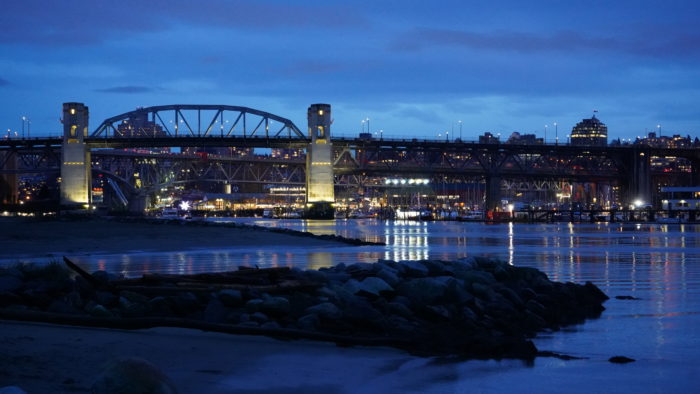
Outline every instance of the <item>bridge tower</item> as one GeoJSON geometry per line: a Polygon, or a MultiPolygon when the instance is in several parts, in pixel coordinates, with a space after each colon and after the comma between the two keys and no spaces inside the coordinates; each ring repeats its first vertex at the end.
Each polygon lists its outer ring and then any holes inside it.
{"type": "Polygon", "coordinates": [[[634,201],[639,200],[646,204],[652,203],[651,161],[651,156],[649,152],[643,149],[634,149],[632,153],[632,160],[630,183],[628,191],[628,199],[627,204],[633,203],[634,201]]]}
{"type": "Polygon", "coordinates": [[[86,208],[90,203],[91,169],[90,152],[84,140],[88,133],[88,120],[89,116],[88,107],[81,103],[63,103],[63,120],[64,132],[62,150],[61,175],[61,205],[67,207],[74,207],[86,208]]]}
{"type": "Polygon", "coordinates": [[[307,113],[309,133],[312,142],[307,147],[306,164],[306,197],[307,209],[306,214],[307,218],[332,219],[334,214],[334,179],[332,157],[332,145],[330,137],[331,113],[331,108],[329,104],[313,104],[308,109],[307,113]]]}

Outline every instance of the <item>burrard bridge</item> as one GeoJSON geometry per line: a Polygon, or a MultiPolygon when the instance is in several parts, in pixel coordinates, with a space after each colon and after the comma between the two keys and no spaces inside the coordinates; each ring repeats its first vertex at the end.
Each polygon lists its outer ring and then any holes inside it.
{"type": "Polygon", "coordinates": [[[169,185],[193,182],[218,182],[231,185],[305,185],[307,203],[332,203],[337,191],[389,187],[382,179],[394,177],[431,179],[433,183],[479,183],[483,185],[486,208],[492,208],[499,203],[503,191],[509,189],[557,188],[562,182],[612,185],[618,192],[618,199],[623,203],[638,199],[652,202],[660,185],[700,185],[700,151],[696,149],[668,149],[635,145],[598,147],[545,144],[529,145],[417,139],[331,138],[330,105],[314,104],[308,110],[308,129],[303,132],[289,119],[251,108],[225,105],[171,105],[142,108],[106,119],[90,132],[88,126],[88,108],[79,103],[65,103],[63,109],[63,137],[24,139],[5,138],[0,141],[0,184],[5,203],[12,201],[19,175],[42,173],[61,177],[61,200],[64,205],[90,204],[91,179],[96,174],[108,177],[129,199],[169,185]],[[187,154],[187,147],[229,147],[238,152],[251,148],[305,149],[305,158],[277,159],[248,154],[220,155],[187,154]],[[654,158],[682,159],[686,164],[682,173],[656,172],[651,164],[654,158]],[[165,153],[155,148],[180,147],[179,153],[165,153]]]}

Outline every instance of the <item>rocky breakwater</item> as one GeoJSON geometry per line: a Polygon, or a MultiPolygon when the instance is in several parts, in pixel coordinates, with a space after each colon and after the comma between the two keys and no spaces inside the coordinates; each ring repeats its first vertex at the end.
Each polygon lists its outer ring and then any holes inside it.
{"type": "Polygon", "coordinates": [[[39,275],[41,268],[21,266],[0,271],[0,317],[10,319],[41,320],[62,323],[125,328],[140,328],[158,326],[176,326],[242,334],[261,334],[282,338],[311,339],[333,341],[341,345],[377,345],[398,347],[420,355],[455,355],[477,358],[533,358],[539,353],[530,339],[539,332],[581,322],[600,315],[607,296],[593,284],[558,283],[549,280],[545,274],[534,268],[512,266],[500,261],[477,257],[451,261],[426,260],[397,262],[381,260],[376,263],[360,263],[306,271],[294,268],[246,269],[231,272],[193,275],[148,275],[138,279],[120,279],[100,270],[90,275],[73,266],[79,275],[71,278],[57,267],[48,268],[50,275],[39,275]]]}

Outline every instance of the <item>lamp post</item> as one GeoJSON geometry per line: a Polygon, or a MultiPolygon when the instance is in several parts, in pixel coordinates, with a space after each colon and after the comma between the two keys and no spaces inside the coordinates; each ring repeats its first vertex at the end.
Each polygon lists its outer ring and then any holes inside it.
{"type": "Polygon", "coordinates": [[[659,124],[657,124],[657,135],[658,137],[662,136],[660,135],[660,131],[661,125],[659,124]]]}
{"type": "Polygon", "coordinates": [[[546,123],[544,126],[544,144],[546,144],[547,136],[547,132],[548,126],[546,123]]]}
{"type": "Polygon", "coordinates": [[[22,137],[24,140],[25,134],[25,128],[26,116],[22,116],[21,118],[22,122],[22,137]]]}
{"type": "Polygon", "coordinates": [[[567,145],[571,144],[570,143],[570,135],[567,135],[567,145]]]}
{"type": "Polygon", "coordinates": [[[445,132],[446,136],[446,141],[449,142],[449,131],[447,131],[445,132]]]}
{"type": "Polygon", "coordinates": [[[381,129],[379,130],[380,136],[380,140],[383,140],[383,129],[381,129]]]}
{"type": "Polygon", "coordinates": [[[458,121],[459,125],[459,131],[460,135],[459,133],[460,142],[463,141],[462,138],[462,122],[463,124],[462,120],[460,120],[458,121]]]}
{"type": "Polygon", "coordinates": [[[558,123],[556,122],[554,122],[555,130],[555,145],[558,145],[558,123]]]}

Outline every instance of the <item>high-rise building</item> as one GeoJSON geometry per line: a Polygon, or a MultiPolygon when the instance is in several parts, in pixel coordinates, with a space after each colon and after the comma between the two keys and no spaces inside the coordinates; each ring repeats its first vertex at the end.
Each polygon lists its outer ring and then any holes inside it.
{"type": "Polygon", "coordinates": [[[573,128],[570,136],[572,145],[585,146],[607,146],[608,127],[593,115],[591,119],[584,119],[573,128]]]}

